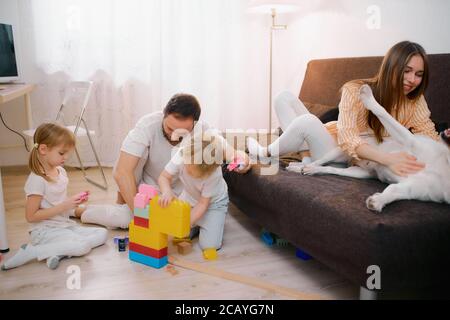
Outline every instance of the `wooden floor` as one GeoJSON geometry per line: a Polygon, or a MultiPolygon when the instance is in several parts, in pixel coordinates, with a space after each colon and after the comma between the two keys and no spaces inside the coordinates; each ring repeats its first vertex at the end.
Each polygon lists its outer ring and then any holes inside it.
{"type": "MultiPolygon", "coordinates": [[[[248,299],[252,300],[265,299],[291,299],[273,291],[262,289],[185,269],[174,267],[179,272],[173,276],[166,268],[158,270],[128,261],[127,252],[118,252],[113,242],[113,236],[128,234],[123,230],[110,230],[107,243],[83,257],[63,260],[57,270],[49,270],[44,262],[31,262],[21,267],[6,271],[0,271],[0,299],[204,299],[248,299]],[[81,289],[68,289],[66,283],[70,275],[67,271],[70,265],[77,265],[81,271],[81,289]]],[[[204,261],[197,243],[194,241],[194,251],[183,258],[234,273],[258,278],[262,281],[294,289],[304,293],[317,294],[330,299],[358,299],[359,289],[326,267],[315,260],[303,261],[295,257],[295,249],[290,246],[279,248],[271,248],[264,245],[259,239],[259,227],[231,203],[226,223],[223,248],[219,252],[219,258],[215,261],[204,261]]],[[[21,245],[28,242],[27,224],[24,217],[24,207],[25,201],[23,189],[27,174],[24,170],[13,170],[5,168],[2,170],[5,199],[8,238],[11,251],[3,256],[3,260],[14,254],[21,245]]],[[[91,191],[90,204],[114,203],[115,189],[110,169],[105,169],[110,187],[107,192],[100,190],[84,180],[81,172],[77,170],[69,171],[70,186],[69,195],[87,189],[91,191]]],[[[94,177],[98,177],[93,168],[87,171],[94,177]]],[[[168,253],[177,255],[171,246],[168,253]]]]}

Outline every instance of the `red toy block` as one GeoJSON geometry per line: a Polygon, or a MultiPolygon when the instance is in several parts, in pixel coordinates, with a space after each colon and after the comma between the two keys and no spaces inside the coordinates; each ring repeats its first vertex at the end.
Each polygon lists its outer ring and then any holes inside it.
{"type": "Polygon", "coordinates": [[[134,225],[146,228],[150,227],[149,226],[149,220],[147,219],[136,216],[134,216],[134,225]]]}
{"type": "Polygon", "coordinates": [[[154,196],[158,195],[158,193],[157,189],[150,185],[145,184],[141,184],[138,189],[138,193],[147,195],[150,198],[148,199],[152,199],[154,196]]]}
{"type": "Polygon", "coordinates": [[[148,195],[140,193],[138,193],[134,198],[134,207],[136,208],[140,208],[145,209],[145,208],[149,203],[150,199],[148,195]]]}
{"type": "Polygon", "coordinates": [[[147,247],[131,242],[129,244],[129,250],[139,253],[143,255],[155,258],[161,258],[167,256],[168,252],[168,248],[166,247],[159,250],[154,249],[147,247]]]}

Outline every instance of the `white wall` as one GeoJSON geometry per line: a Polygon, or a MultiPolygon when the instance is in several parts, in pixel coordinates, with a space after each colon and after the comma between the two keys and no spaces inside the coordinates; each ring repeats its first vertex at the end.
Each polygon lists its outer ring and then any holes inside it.
{"type": "Polygon", "coordinates": [[[275,36],[274,69],[274,93],[279,92],[284,89],[288,89],[298,94],[303,78],[307,62],[312,59],[323,58],[384,55],[391,46],[400,41],[407,40],[417,42],[423,46],[428,53],[450,53],[450,1],[446,0],[314,0],[310,1],[297,0],[301,3],[307,3],[296,14],[286,14],[278,16],[278,23],[289,24],[287,31],[277,31],[275,36]],[[379,11],[380,23],[380,29],[369,29],[368,27],[375,17],[372,10],[368,14],[368,9],[373,6],[379,11]]]}
{"type": "MultiPolygon", "coordinates": [[[[22,144],[23,140],[19,137],[5,128],[0,121],[0,166],[19,165],[26,164],[28,160],[28,154],[24,147],[2,148],[1,146],[15,145],[22,144]]],[[[20,132],[24,129],[26,129],[26,118],[23,98],[19,98],[4,104],[0,105],[0,110],[6,123],[13,129],[20,132]]],[[[14,36],[18,38],[19,47],[16,49],[19,55],[19,60],[21,55],[20,46],[21,39],[20,26],[20,19],[18,13],[18,6],[16,0],[0,0],[0,21],[15,26],[15,32],[14,36]]]]}

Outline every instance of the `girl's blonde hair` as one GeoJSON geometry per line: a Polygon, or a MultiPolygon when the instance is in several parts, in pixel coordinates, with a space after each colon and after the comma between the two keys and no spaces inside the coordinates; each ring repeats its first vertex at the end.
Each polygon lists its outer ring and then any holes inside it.
{"type": "Polygon", "coordinates": [[[194,165],[198,171],[201,177],[206,177],[213,173],[223,162],[224,151],[223,140],[214,134],[205,134],[197,135],[185,140],[181,148],[184,164],[194,165]]]}
{"type": "Polygon", "coordinates": [[[42,144],[46,145],[49,149],[61,145],[63,145],[70,148],[75,146],[75,137],[73,133],[69,130],[59,125],[52,123],[44,123],[37,128],[34,135],[33,140],[33,147],[30,153],[29,158],[29,169],[34,173],[42,177],[46,180],[50,182],[53,180],[50,177],[46,175],[45,169],[40,161],[38,148],[42,144]]]}

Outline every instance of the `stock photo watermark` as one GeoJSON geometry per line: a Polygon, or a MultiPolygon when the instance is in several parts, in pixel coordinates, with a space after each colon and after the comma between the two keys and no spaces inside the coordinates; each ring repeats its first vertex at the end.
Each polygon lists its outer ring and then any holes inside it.
{"type": "Polygon", "coordinates": [[[67,274],[71,275],[67,278],[66,283],[66,288],[70,290],[80,290],[81,288],[81,268],[77,265],[69,265],[66,270],[66,274],[67,274]]]}
{"type": "Polygon", "coordinates": [[[367,268],[366,273],[370,275],[366,281],[366,285],[367,289],[372,290],[380,290],[381,288],[381,270],[379,266],[377,265],[372,265],[367,268]]]}

